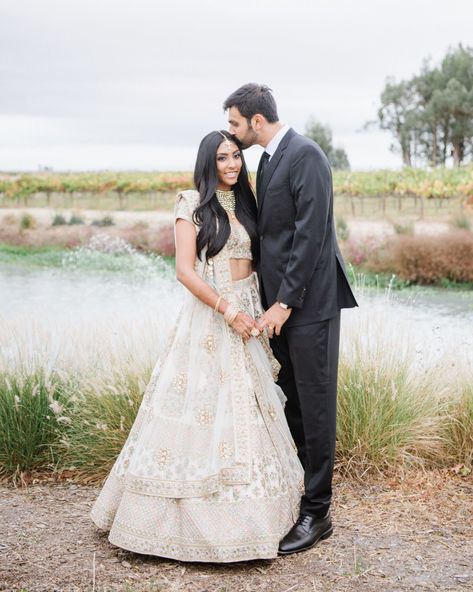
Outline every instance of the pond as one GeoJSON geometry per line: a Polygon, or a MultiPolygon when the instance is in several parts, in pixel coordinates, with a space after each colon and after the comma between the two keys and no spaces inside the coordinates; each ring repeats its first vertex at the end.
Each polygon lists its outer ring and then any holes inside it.
{"type": "MultiPolygon", "coordinates": [[[[62,333],[63,342],[67,335],[92,334],[100,326],[100,334],[107,343],[114,336],[128,341],[131,348],[146,340],[139,335],[151,330],[151,340],[160,342],[151,348],[150,356],[155,354],[177,314],[184,294],[184,288],[176,282],[172,266],[157,258],[150,258],[126,248],[118,254],[90,249],[80,249],[65,256],[61,268],[32,269],[17,265],[0,265],[0,327],[15,327],[16,333],[21,335],[23,328],[34,325],[41,335],[62,333]]],[[[434,364],[447,357],[465,360],[468,365],[473,365],[473,292],[465,292],[424,288],[404,290],[398,292],[358,290],[360,309],[343,311],[342,338],[345,347],[350,347],[350,339],[356,334],[378,339],[382,332],[384,341],[405,346],[407,342],[423,364],[434,364]]],[[[35,347],[41,347],[41,339],[37,338],[35,347]]]]}

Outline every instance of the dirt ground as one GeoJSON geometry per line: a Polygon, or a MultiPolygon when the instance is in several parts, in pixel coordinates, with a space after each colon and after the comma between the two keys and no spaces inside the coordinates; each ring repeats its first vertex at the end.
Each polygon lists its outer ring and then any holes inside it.
{"type": "MultiPolygon", "coordinates": [[[[79,209],[66,209],[59,212],[69,219],[72,214],[79,214],[86,224],[90,224],[94,220],[99,219],[106,215],[111,216],[117,227],[125,227],[140,223],[147,223],[151,226],[158,227],[164,223],[172,223],[173,219],[173,213],[165,211],[108,211],[79,209]]],[[[45,207],[41,208],[0,208],[0,215],[4,222],[13,224],[18,223],[22,215],[27,214],[33,216],[35,223],[38,227],[50,227],[57,210],[50,208],[45,207]]]]}
{"type": "MultiPolygon", "coordinates": [[[[54,246],[65,248],[72,248],[88,243],[94,235],[104,234],[125,240],[137,249],[169,255],[174,254],[174,236],[172,230],[173,213],[166,211],[117,211],[109,212],[93,210],[81,210],[79,213],[85,223],[80,225],[69,225],[51,226],[56,210],[49,208],[0,208],[0,243],[33,247],[54,246]],[[111,215],[114,224],[105,228],[92,225],[93,220],[101,219],[106,215],[111,215]],[[25,214],[31,215],[31,228],[20,230],[20,219],[25,214]]],[[[396,233],[391,221],[380,219],[373,220],[352,218],[347,221],[350,239],[356,241],[367,242],[373,248],[396,233]]],[[[413,222],[412,229],[417,234],[439,235],[450,230],[449,223],[429,220],[413,222]]],[[[66,220],[73,214],[74,210],[63,210],[66,220]]]]}
{"type": "MultiPolygon", "coordinates": [[[[173,212],[159,210],[149,211],[110,211],[88,210],[74,210],[60,210],[67,220],[74,213],[79,213],[86,224],[90,224],[93,220],[101,218],[106,215],[111,215],[117,228],[125,228],[140,224],[145,224],[152,228],[158,228],[173,221],[173,212]]],[[[33,218],[37,229],[51,229],[51,223],[56,213],[55,209],[43,207],[44,208],[0,208],[0,220],[4,224],[18,227],[22,214],[30,214],[33,218]]],[[[351,235],[358,237],[375,236],[389,236],[395,233],[392,223],[388,220],[380,219],[349,218],[347,222],[351,235]]],[[[413,230],[418,234],[440,234],[449,230],[449,224],[444,221],[416,221],[413,225],[413,230]]]]}
{"type": "Polygon", "coordinates": [[[71,483],[36,483],[20,489],[0,486],[0,590],[12,592],[234,592],[340,592],[360,590],[364,592],[438,590],[473,590],[473,479],[460,477],[450,472],[435,472],[387,479],[360,484],[337,479],[333,511],[335,531],[333,536],[307,552],[270,561],[258,561],[227,565],[184,563],[134,554],[109,545],[105,534],[95,528],[88,515],[99,488],[71,483]]]}

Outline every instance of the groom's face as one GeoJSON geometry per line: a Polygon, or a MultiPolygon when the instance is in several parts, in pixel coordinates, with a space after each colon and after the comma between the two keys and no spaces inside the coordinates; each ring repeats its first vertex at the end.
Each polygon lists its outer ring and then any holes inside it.
{"type": "Polygon", "coordinates": [[[231,106],[228,112],[229,132],[239,140],[244,150],[257,143],[257,134],[246,118],[242,116],[237,107],[231,106]]]}

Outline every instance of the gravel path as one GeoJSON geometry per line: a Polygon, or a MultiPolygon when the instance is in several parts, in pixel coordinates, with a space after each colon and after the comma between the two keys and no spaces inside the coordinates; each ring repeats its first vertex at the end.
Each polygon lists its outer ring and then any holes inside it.
{"type": "Polygon", "coordinates": [[[473,480],[462,478],[451,473],[427,473],[407,477],[360,484],[341,482],[337,484],[333,511],[335,526],[334,536],[308,552],[271,561],[259,561],[227,565],[187,564],[129,553],[109,545],[105,534],[97,531],[87,516],[99,489],[70,483],[39,483],[20,489],[0,486],[0,590],[12,592],[233,592],[339,592],[359,590],[364,592],[438,590],[473,590],[473,480]]]}

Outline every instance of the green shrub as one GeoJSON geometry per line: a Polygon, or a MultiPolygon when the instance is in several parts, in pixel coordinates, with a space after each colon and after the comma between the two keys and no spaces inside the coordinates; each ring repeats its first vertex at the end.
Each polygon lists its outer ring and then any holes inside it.
{"type": "Polygon", "coordinates": [[[399,235],[413,235],[414,233],[414,224],[411,222],[406,222],[404,223],[393,223],[393,227],[396,234],[399,235]]]}
{"type": "Polygon", "coordinates": [[[67,224],[66,218],[61,214],[55,214],[55,215],[52,222],[52,226],[56,226],[65,225],[67,224]]]}
{"type": "Polygon", "coordinates": [[[20,230],[25,230],[32,229],[36,227],[36,222],[35,217],[28,213],[23,213],[20,219],[20,230]]]}
{"type": "Polygon", "coordinates": [[[463,212],[461,212],[451,219],[451,226],[455,229],[471,231],[472,227],[471,219],[463,212]]]}
{"type": "Polygon", "coordinates": [[[81,225],[85,223],[83,218],[76,214],[72,214],[68,224],[71,225],[81,225]]]}
{"type": "Polygon", "coordinates": [[[107,215],[100,219],[95,219],[92,223],[92,225],[100,227],[104,227],[111,226],[115,224],[112,217],[108,215],[107,215]]]}

